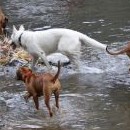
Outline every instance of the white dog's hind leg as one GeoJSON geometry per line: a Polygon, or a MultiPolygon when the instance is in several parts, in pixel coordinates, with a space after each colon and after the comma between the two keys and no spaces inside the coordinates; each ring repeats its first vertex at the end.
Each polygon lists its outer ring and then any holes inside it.
{"type": "Polygon", "coordinates": [[[73,63],[76,67],[76,71],[77,69],[79,72],[80,63],[79,59],[80,61],[80,55],[73,55],[72,58],[69,59],[72,61],[72,65],[73,63]]]}
{"type": "Polygon", "coordinates": [[[76,65],[77,70],[79,68],[79,64],[80,54],[81,42],[80,42],[78,37],[74,36],[76,37],[72,36],[74,37],[66,36],[65,37],[63,36],[60,40],[58,46],[58,51],[65,55],[69,58],[72,63],[74,63],[74,65],[76,65]]]}
{"type": "Polygon", "coordinates": [[[72,53],[66,53],[66,56],[69,58],[73,65],[74,64],[75,65],[75,69],[79,71],[80,63],[79,59],[80,61],[80,52],[74,52],[72,53]]]}

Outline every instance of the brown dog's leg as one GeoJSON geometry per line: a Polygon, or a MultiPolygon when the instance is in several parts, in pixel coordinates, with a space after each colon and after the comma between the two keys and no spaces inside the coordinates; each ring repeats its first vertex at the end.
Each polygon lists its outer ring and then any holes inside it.
{"type": "Polygon", "coordinates": [[[36,109],[39,110],[39,106],[38,97],[37,95],[35,96],[33,96],[33,98],[35,105],[36,109]]]}
{"type": "Polygon", "coordinates": [[[24,96],[24,98],[27,104],[29,98],[32,96],[31,94],[27,92],[24,96]]]}
{"type": "Polygon", "coordinates": [[[44,100],[47,108],[48,108],[50,116],[51,118],[53,115],[50,105],[50,98],[52,93],[49,87],[51,84],[46,81],[43,83],[45,83],[43,89],[44,100]]]}
{"type": "Polygon", "coordinates": [[[58,90],[54,92],[55,99],[56,105],[56,106],[59,110],[59,91],[58,90]]]}
{"type": "MultiPolygon", "coordinates": [[[[50,107],[50,97],[51,97],[51,94],[50,91],[48,91],[47,89],[44,90],[44,100],[45,100],[45,103],[49,111],[50,117],[52,117],[53,116],[52,110],[51,110],[51,107],[50,107]],[[47,91],[46,90],[47,90],[47,91]],[[46,92],[45,92],[46,91],[46,92]]],[[[46,87],[45,87],[46,88],[46,87]]]]}
{"type": "Polygon", "coordinates": [[[54,116],[53,115],[52,110],[51,112],[50,101],[50,96],[47,97],[46,95],[45,99],[45,103],[49,111],[50,117],[54,116]]]}

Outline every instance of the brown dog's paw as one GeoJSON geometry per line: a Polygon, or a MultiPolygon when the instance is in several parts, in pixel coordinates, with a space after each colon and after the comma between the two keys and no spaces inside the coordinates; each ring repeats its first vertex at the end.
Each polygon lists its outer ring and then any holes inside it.
{"type": "Polygon", "coordinates": [[[53,115],[52,111],[51,113],[50,111],[50,117],[54,116],[53,115]]]}
{"type": "Polygon", "coordinates": [[[24,99],[27,104],[28,101],[28,95],[24,95],[24,99]]]}

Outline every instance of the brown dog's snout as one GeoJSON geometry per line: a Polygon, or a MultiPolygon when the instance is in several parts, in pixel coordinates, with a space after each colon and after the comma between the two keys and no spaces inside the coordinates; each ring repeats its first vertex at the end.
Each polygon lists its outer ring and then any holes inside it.
{"type": "Polygon", "coordinates": [[[16,80],[22,80],[22,73],[21,75],[20,70],[17,70],[16,73],[16,80]]]}

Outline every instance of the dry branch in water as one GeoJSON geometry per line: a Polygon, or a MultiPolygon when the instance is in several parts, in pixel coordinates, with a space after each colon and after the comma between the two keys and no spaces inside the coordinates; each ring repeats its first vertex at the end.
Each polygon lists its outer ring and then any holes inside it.
{"type": "Polygon", "coordinates": [[[25,51],[21,48],[19,48],[14,51],[10,45],[11,44],[11,40],[9,38],[0,36],[0,65],[6,65],[14,60],[20,61],[27,62],[31,61],[31,56],[25,51]]]}

